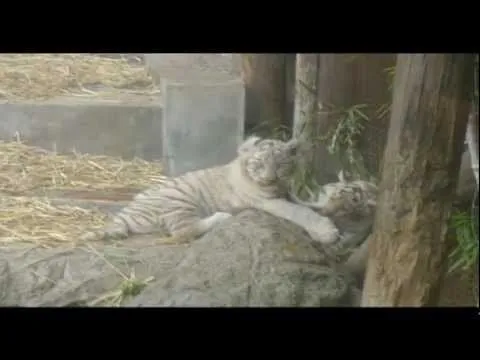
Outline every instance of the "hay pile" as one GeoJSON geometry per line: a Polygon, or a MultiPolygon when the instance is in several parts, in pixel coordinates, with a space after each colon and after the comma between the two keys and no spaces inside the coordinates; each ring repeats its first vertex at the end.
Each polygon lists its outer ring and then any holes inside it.
{"type": "Polygon", "coordinates": [[[80,154],[60,155],[17,142],[0,142],[0,244],[9,244],[15,242],[28,242],[44,246],[50,246],[74,242],[78,236],[88,228],[101,226],[106,221],[106,214],[94,209],[84,209],[79,207],[62,205],[62,206],[53,205],[45,198],[20,197],[32,193],[41,195],[43,191],[63,189],[101,189],[106,191],[118,188],[132,187],[142,189],[163,179],[160,164],[137,159],[130,161],[125,161],[120,158],[80,154]]]}
{"type": "Polygon", "coordinates": [[[36,99],[47,99],[62,95],[94,97],[103,96],[109,96],[120,93],[150,94],[159,93],[145,67],[138,65],[133,65],[123,58],[107,58],[91,54],[0,54],[0,99],[13,100],[36,99]]]}
{"type": "Polygon", "coordinates": [[[79,207],[60,205],[52,205],[47,199],[43,199],[19,197],[0,197],[0,245],[7,245],[18,242],[27,243],[32,243],[44,247],[50,247],[63,244],[72,244],[87,228],[99,228],[106,222],[107,215],[95,209],[84,209],[79,207]]]}
{"type": "Polygon", "coordinates": [[[52,189],[110,189],[130,187],[135,188],[144,188],[162,178],[162,171],[160,163],[145,161],[138,158],[131,161],[125,161],[118,157],[101,156],[73,153],[69,155],[61,155],[36,147],[29,146],[17,141],[11,142],[0,141],[0,193],[12,195],[25,195],[27,192],[52,189]]]}

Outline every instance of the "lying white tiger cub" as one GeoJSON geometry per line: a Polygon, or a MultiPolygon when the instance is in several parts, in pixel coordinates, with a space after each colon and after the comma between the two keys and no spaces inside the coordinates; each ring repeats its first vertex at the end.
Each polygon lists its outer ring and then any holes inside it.
{"type": "Polygon", "coordinates": [[[305,229],[314,240],[323,243],[332,243],[338,239],[338,230],[330,219],[320,215],[307,207],[287,201],[288,186],[294,167],[298,144],[296,140],[284,141],[251,137],[238,147],[238,157],[229,164],[190,172],[176,178],[167,179],[163,183],[156,185],[137,195],[131,203],[115,215],[103,229],[86,233],[80,240],[86,241],[119,238],[124,238],[131,234],[161,233],[165,236],[170,236],[177,241],[187,241],[200,236],[222,221],[230,217],[234,213],[246,208],[256,208],[292,222],[305,229]]]}
{"type": "Polygon", "coordinates": [[[354,275],[357,281],[357,285],[361,287],[363,283],[363,279],[368,257],[368,237],[371,232],[373,224],[376,206],[376,202],[378,189],[374,183],[360,180],[350,181],[345,181],[342,172],[339,175],[339,182],[324,185],[322,191],[316,195],[311,194],[310,199],[306,201],[299,200],[293,193],[289,194],[292,201],[305,205],[332,219],[342,234],[342,240],[334,244],[335,249],[338,245],[339,250],[350,248],[351,251],[346,253],[349,257],[342,261],[344,268],[354,275]]]}
{"type": "Polygon", "coordinates": [[[376,206],[377,186],[372,182],[360,180],[346,181],[342,170],[338,175],[339,181],[323,185],[321,191],[316,194],[311,193],[310,198],[306,201],[302,201],[291,191],[289,195],[294,202],[304,205],[316,210],[321,214],[325,216],[329,216],[343,217],[347,215],[351,216],[355,214],[361,217],[372,216],[376,206]]]}

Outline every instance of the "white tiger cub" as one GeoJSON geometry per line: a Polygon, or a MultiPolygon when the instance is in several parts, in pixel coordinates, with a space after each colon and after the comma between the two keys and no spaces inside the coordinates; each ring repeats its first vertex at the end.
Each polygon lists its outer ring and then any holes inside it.
{"type": "Polygon", "coordinates": [[[323,216],[329,217],[335,224],[342,234],[342,239],[335,244],[340,245],[355,246],[365,238],[365,234],[369,232],[373,223],[374,214],[376,209],[377,185],[372,182],[360,180],[346,181],[341,171],[338,176],[340,181],[323,185],[321,190],[316,194],[311,193],[310,197],[307,201],[303,201],[298,198],[292,190],[289,195],[291,200],[297,203],[311,208],[323,216]]]}
{"type": "Polygon", "coordinates": [[[250,137],[237,149],[238,157],[226,165],[189,172],[175,178],[166,179],[163,183],[157,184],[137,195],[130,204],[117,213],[101,230],[87,232],[80,240],[86,241],[119,238],[124,238],[131,234],[161,233],[176,239],[192,239],[201,236],[220,222],[230,217],[235,212],[248,208],[256,208],[293,222],[305,229],[314,240],[324,243],[331,243],[337,240],[338,230],[330,219],[320,215],[307,207],[287,201],[288,185],[294,168],[298,143],[295,139],[285,142],[278,140],[250,137]]]}
{"type": "Polygon", "coordinates": [[[290,196],[292,200],[314,209],[323,215],[331,218],[342,233],[342,240],[334,244],[334,247],[344,245],[351,250],[345,253],[348,257],[346,259],[341,256],[343,265],[347,270],[355,276],[358,286],[362,286],[364,274],[368,257],[368,237],[372,229],[377,201],[378,189],[375,183],[361,180],[345,181],[342,171],[339,175],[339,182],[327,184],[323,186],[323,191],[316,195],[311,194],[310,199],[306,201],[299,200],[292,192],[290,196]]]}
{"type": "Polygon", "coordinates": [[[306,201],[302,201],[291,191],[288,196],[296,203],[307,206],[318,211],[322,216],[334,216],[339,217],[352,216],[365,217],[372,216],[376,206],[377,185],[372,182],[360,180],[346,181],[342,170],[338,175],[339,181],[327,184],[322,186],[322,191],[316,194],[310,194],[310,198],[306,201]]]}

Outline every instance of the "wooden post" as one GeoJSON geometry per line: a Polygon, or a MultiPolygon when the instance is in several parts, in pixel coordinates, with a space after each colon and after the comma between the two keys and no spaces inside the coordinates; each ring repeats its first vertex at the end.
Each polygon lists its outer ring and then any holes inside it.
{"type": "Polygon", "coordinates": [[[385,70],[395,64],[395,54],[297,54],[296,71],[296,83],[294,121],[294,134],[315,142],[315,150],[311,153],[312,158],[305,160],[315,174],[316,180],[320,183],[336,181],[338,170],[348,170],[347,166],[338,154],[333,155],[327,152],[326,145],[318,140],[337,127],[340,119],[345,117],[346,111],[356,105],[365,104],[363,111],[370,119],[365,126],[365,130],[358,136],[358,151],[364,155],[365,163],[368,169],[373,175],[377,175],[381,156],[377,156],[377,152],[383,155],[388,118],[383,115],[378,117],[378,110],[381,104],[390,104],[391,96],[388,90],[389,83],[385,70]]]}
{"type": "Polygon", "coordinates": [[[362,306],[433,306],[437,304],[439,287],[446,269],[447,224],[455,191],[469,112],[471,108],[471,98],[473,63],[473,56],[466,54],[402,54],[398,56],[395,79],[393,104],[375,221],[369,252],[362,306]]]}
{"type": "Polygon", "coordinates": [[[242,54],[242,74],[245,87],[245,119],[247,132],[255,132],[261,135],[270,136],[272,132],[283,130],[289,137],[293,119],[293,90],[295,63],[295,54],[242,54]]]}

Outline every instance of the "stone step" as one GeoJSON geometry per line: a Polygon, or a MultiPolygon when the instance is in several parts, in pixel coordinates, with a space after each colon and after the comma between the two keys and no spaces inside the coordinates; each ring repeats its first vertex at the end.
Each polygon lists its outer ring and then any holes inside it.
{"type": "Polygon", "coordinates": [[[149,161],[163,159],[162,135],[163,112],[160,96],[135,96],[128,94],[111,99],[75,97],[63,97],[40,101],[32,101],[0,102],[0,140],[9,141],[15,139],[17,135],[27,144],[62,153],[68,153],[74,149],[79,152],[99,155],[118,156],[128,159],[139,157],[149,161]]]}
{"type": "MultiPolygon", "coordinates": [[[[217,76],[213,72],[204,73],[199,77],[184,68],[184,77],[180,76],[178,70],[175,76],[165,77],[160,94],[154,95],[133,95],[129,93],[120,93],[110,97],[60,97],[43,101],[0,101],[0,140],[11,141],[19,137],[27,144],[62,153],[76,152],[100,155],[119,156],[127,160],[137,157],[150,161],[156,160],[164,162],[166,175],[176,175],[193,170],[223,164],[233,159],[236,154],[236,148],[243,138],[244,104],[244,89],[242,81],[221,73],[217,76]]],[[[149,54],[151,59],[160,56],[166,54],[149,54]]],[[[152,67],[151,71],[167,71],[152,67]]],[[[152,65],[146,61],[149,70],[152,65]]]]}

